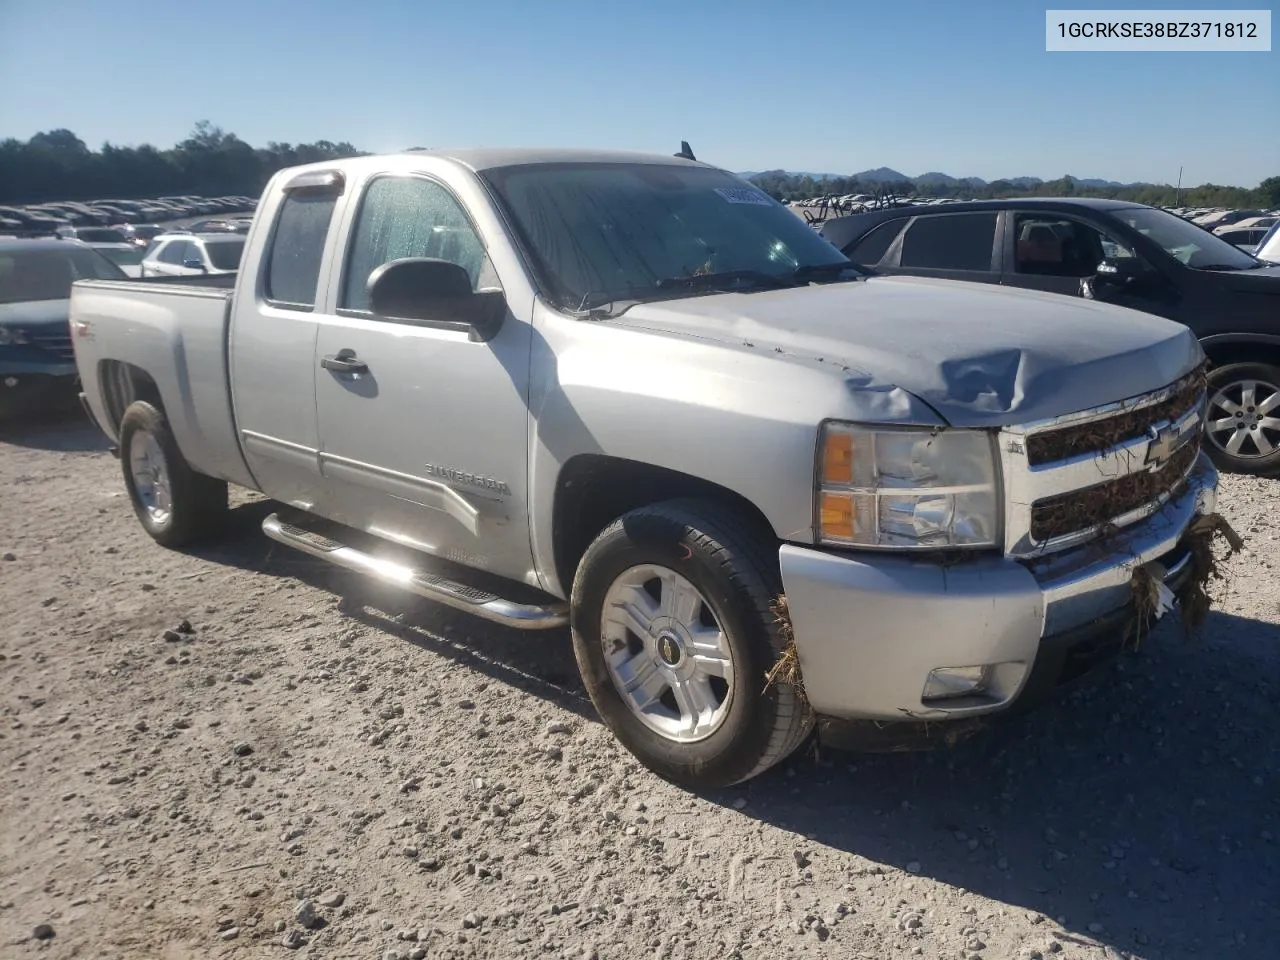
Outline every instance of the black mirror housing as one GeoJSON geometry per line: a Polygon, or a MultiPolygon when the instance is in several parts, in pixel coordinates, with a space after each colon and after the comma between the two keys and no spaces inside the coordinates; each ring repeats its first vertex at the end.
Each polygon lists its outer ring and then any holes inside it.
{"type": "Polygon", "coordinates": [[[1135,257],[1124,257],[1122,258],[1105,258],[1096,266],[1096,274],[1099,281],[1116,285],[1123,285],[1145,275],[1147,271],[1144,265],[1135,257]]]}
{"type": "Polygon", "coordinates": [[[371,311],[376,315],[400,319],[456,324],[468,328],[475,340],[485,341],[492,339],[500,328],[506,313],[505,297],[500,289],[473,291],[470,277],[465,269],[453,262],[434,258],[402,258],[380,265],[370,274],[366,286],[371,311]]]}

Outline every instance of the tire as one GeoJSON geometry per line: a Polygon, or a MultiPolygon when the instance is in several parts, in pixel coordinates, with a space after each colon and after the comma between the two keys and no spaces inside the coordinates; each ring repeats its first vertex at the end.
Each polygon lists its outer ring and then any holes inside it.
{"type": "Polygon", "coordinates": [[[784,642],[770,605],[783,593],[774,538],[750,518],[709,501],[674,500],[632,510],[608,526],[588,548],[579,564],[572,588],[570,616],[575,656],[586,688],[600,716],[621,743],[649,769],[683,787],[700,790],[723,787],[749,779],[789,756],[804,740],[814,725],[812,715],[793,687],[785,682],[766,685],[765,676],[781,655],[784,642]],[[623,617],[617,598],[625,597],[635,616],[623,617]],[[623,691],[629,683],[636,689],[630,696],[623,691]],[[633,705],[642,696],[649,706],[633,705]]]}
{"type": "Polygon", "coordinates": [[[228,509],[228,492],[226,482],[194,472],[179,450],[163,413],[147,401],[135,401],[126,409],[120,425],[120,458],[124,480],[135,512],[144,529],[157,543],[170,548],[180,548],[208,538],[221,527],[228,509]],[[159,479],[149,490],[145,473],[159,469],[159,479]]]}
{"type": "Polygon", "coordinates": [[[1208,377],[1209,400],[1204,448],[1222,471],[1263,476],[1280,476],[1280,367],[1264,363],[1246,362],[1223,365],[1211,370],[1208,377]]]}

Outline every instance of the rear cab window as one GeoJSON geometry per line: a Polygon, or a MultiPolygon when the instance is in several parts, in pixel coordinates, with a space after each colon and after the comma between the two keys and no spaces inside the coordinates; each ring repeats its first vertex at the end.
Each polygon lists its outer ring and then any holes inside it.
{"type": "Polygon", "coordinates": [[[265,255],[263,278],[263,296],[272,306],[303,311],[314,311],[324,252],[335,209],[343,188],[344,179],[336,171],[313,171],[301,174],[285,185],[285,196],[279,208],[265,255]]]}

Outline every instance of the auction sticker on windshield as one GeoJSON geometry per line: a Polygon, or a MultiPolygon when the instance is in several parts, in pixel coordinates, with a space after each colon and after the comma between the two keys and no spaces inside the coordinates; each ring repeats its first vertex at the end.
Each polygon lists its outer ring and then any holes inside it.
{"type": "Polygon", "coordinates": [[[760,191],[749,188],[722,188],[715,188],[715,192],[728,202],[736,204],[772,205],[773,201],[765,194],[760,191]]]}

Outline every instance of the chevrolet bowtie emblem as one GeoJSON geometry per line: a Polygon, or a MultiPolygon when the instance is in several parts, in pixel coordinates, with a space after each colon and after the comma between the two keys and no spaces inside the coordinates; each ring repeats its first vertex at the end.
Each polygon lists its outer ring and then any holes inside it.
{"type": "Polygon", "coordinates": [[[1193,430],[1198,424],[1197,420],[1191,418],[1180,423],[1168,424],[1162,427],[1150,426],[1147,431],[1149,439],[1145,463],[1149,467],[1157,469],[1165,463],[1193,437],[1193,430]]]}

